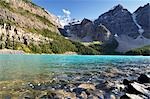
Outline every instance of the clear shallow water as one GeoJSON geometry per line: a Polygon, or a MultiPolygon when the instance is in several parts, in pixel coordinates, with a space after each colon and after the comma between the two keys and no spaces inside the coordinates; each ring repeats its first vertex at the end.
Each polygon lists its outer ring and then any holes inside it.
{"type": "Polygon", "coordinates": [[[101,70],[105,67],[111,67],[120,66],[118,67],[125,66],[150,66],[150,56],[91,56],[73,55],[68,55],[70,56],[64,55],[0,55],[0,81],[5,80],[24,79],[31,79],[38,76],[39,75],[49,75],[53,73],[54,72],[60,74],[68,72],[77,72],[86,71],[97,70],[97,71],[101,70]]]}

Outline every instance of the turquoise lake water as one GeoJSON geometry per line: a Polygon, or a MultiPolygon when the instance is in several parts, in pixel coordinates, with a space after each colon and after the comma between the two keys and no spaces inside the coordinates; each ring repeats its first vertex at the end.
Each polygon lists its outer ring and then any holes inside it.
{"type": "Polygon", "coordinates": [[[76,55],[0,55],[0,81],[4,80],[23,79],[32,79],[32,77],[34,77],[38,75],[42,75],[47,74],[56,73],[60,74],[68,72],[70,73],[73,72],[80,72],[84,71],[97,70],[97,71],[102,70],[102,69],[107,67],[124,66],[150,66],[150,56],[96,56],[76,55]]]}

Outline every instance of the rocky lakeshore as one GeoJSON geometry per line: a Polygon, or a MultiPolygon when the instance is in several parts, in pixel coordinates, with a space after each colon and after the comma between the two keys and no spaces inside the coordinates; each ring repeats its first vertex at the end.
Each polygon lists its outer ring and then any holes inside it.
{"type": "Polygon", "coordinates": [[[60,74],[54,73],[49,74],[51,75],[38,75],[35,79],[29,80],[30,79],[26,80],[1,81],[0,84],[0,95],[1,99],[150,99],[150,69],[149,65],[147,66],[127,66],[108,68],[102,67],[99,71],[97,70],[86,70],[83,72],[68,72],[60,74]]]}

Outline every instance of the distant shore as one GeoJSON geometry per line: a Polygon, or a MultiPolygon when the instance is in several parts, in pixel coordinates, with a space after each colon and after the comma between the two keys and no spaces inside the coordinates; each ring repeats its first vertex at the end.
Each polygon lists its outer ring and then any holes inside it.
{"type": "Polygon", "coordinates": [[[20,50],[14,50],[6,49],[2,49],[1,51],[0,49],[0,54],[25,54],[25,52],[20,50]]]}
{"type": "MultiPolygon", "coordinates": [[[[17,50],[5,49],[1,49],[0,52],[0,54],[34,54],[32,53],[25,53],[25,52],[21,50],[17,50]]],[[[77,55],[77,53],[75,52],[67,52],[63,53],[63,55],[77,55]]],[[[47,55],[49,54],[42,53],[39,55],[44,55],[42,54],[47,55]]]]}
{"type": "MultiPolygon", "coordinates": [[[[7,49],[0,49],[0,54],[20,54],[33,55],[31,54],[36,55],[57,55],[57,54],[53,53],[49,54],[45,53],[27,53],[21,50],[17,50],[7,49]]],[[[78,52],[73,52],[69,51],[61,54],[58,54],[59,55],[83,55],[81,54],[76,53],[78,52]]],[[[112,54],[115,55],[119,55],[132,56],[150,56],[148,55],[133,55],[119,54],[112,54]]],[[[100,54],[103,55],[105,54],[100,54]]],[[[107,55],[106,53],[105,55],[107,55]]],[[[99,54],[98,53],[98,55],[99,55],[99,54]]],[[[108,53],[108,55],[109,55],[109,54],[108,53]]]]}

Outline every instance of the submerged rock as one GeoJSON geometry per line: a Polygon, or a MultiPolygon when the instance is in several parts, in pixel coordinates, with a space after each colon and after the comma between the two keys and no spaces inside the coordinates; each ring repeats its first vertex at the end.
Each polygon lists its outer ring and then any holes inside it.
{"type": "Polygon", "coordinates": [[[84,99],[87,99],[88,96],[87,96],[86,92],[82,92],[80,96],[84,99]]]}
{"type": "Polygon", "coordinates": [[[95,90],[96,89],[94,85],[92,84],[81,84],[78,86],[79,88],[90,89],[95,90]]]}
{"type": "Polygon", "coordinates": [[[57,95],[56,93],[46,93],[48,94],[44,94],[40,96],[39,95],[39,99],[60,99],[57,95]]]}
{"type": "Polygon", "coordinates": [[[83,88],[76,88],[72,90],[74,91],[73,92],[77,93],[75,94],[77,95],[81,95],[82,92],[87,90],[83,88]]]}
{"type": "Polygon", "coordinates": [[[122,96],[121,95],[120,99],[143,99],[143,97],[138,96],[140,95],[130,94],[126,94],[122,96]]]}
{"type": "Polygon", "coordinates": [[[30,92],[26,92],[22,95],[21,96],[20,98],[23,99],[34,99],[36,97],[30,92]]]}

